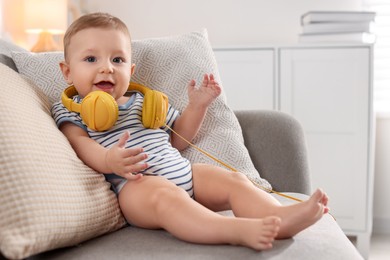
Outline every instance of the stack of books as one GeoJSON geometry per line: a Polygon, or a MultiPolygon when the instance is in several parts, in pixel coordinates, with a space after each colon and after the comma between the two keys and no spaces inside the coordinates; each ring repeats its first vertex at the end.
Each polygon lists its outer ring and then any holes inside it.
{"type": "Polygon", "coordinates": [[[376,13],[367,11],[357,12],[359,11],[313,11],[305,13],[301,16],[302,34],[299,35],[299,42],[306,43],[335,42],[333,43],[374,43],[376,38],[374,33],[372,31],[376,13]]]}

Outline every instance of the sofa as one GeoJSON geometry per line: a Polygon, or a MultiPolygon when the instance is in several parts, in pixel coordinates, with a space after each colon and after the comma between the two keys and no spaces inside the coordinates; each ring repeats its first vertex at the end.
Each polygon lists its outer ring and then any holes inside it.
{"type": "MultiPolygon", "coordinates": [[[[0,39],[0,70],[3,92],[0,109],[0,128],[1,160],[0,181],[2,185],[0,192],[0,259],[315,259],[363,259],[331,215],[327,214],[315,224],[289,239],[275,241],[272,249],[260,252],[240,246],[224,245],[204,245],[188,243],[177,239],[163,230],[147,230],[127,225],[121,213],[114,194],[102,176],[83,164],[77,157],[64,136],[56,127],[50,116],[50,107],[65,86],[56,64],[63,58],[62,53],[46,53],[34,54],[11,43],[0,39]]],[[[258,184],[303,200],[312,192],[304,133],[299,122],[290,116],[279,111],[231,111],[223,92],[220,97],[210,109],[195,144],[203,148],[237,168],[258,184]]],[[[133,57],[137,65],[133,80],[166,92],[170,100],[180,110],[186,103],[184,86],[188,79],[212,71],[220,81],[216,62],[207,37],[207,31],[203,30],[178,36],[140,40],[133,43],[133,57]]],[[[215,163],[192,149],[182,154],[194,162],[215,163]]],[[[271,194],[284,205],[298,202],[276,194],[271,194]]],[[[219,213],[232,216],[231,210],[219,213]]]]}

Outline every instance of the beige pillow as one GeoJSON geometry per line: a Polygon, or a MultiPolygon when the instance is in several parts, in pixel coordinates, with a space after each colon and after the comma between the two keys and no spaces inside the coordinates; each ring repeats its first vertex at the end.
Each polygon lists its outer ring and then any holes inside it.
{"type": "MultiPolygon", "coordinates": [[[[162,91],[168,95],[171,104],[181,111],[187,103],[187,83],[193,78],[199,83],[205,73],[213,73],[219,81],[219,75],[213,51],[208,41],[207,30],[182,35],[133,41],[133,61],[137,66],[132,80],[158,90],[162,91]]],[[[271,188],[270,184],[262,178],[254,167],[244,143],[241,129],[239,123],[232,110],[227,106],[225,94],[223,94],[211,105],[201,129],[194,142],[200,147],[221,160],[239,170],[264,187],[271,188]]],[[[13,53],[13,58],[20,73],[30,78],[48,95],[51,102],[59,101],[62,90],[67,86],[60,73],[58,63],[63,57],[63,53],[45,53],[41,54],[23,53],[13,53]]],[[[202,162],[219,165],[219,164],[192,148],[188,148],[182,154],[192,162],[202,162]]]]}
{"type": "Polygon", "coordinates": [[[0,163],[1,167],[0,176],[0,251],[6,258],[17,259],[24,258],[37,253],[60,247],[70,246],[105,233],[116,230],[123,226],[125,222],[118,205],[116,196],[110,189],[110,185],[105,181],[104,176],[95,172],[86,166],[80,161],[64,136],[57,128],[50,115],[50,105],[42,91],[5,65],[0,64],[0,73],[2,81],[2,93],[0,97],[0,163]]]}

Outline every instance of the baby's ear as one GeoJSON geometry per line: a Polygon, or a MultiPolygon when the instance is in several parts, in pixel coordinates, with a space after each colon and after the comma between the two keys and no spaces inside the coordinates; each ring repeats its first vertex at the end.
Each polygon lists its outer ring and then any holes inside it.
{"type": "Polygon", "coordinates": [[[65,61],[63,61],[59,63],[60,68],[64,78],[69,85],[71,85],[73,82],[70,76],[70,69],[68,65],[65,61]]]}
{"type": "Polygon", "coordinates": [[[133,74],[135,70],[135,66],[137,66],[133,63],[131,66],[130,73],[130,75],[134,75],[133,74]]]}

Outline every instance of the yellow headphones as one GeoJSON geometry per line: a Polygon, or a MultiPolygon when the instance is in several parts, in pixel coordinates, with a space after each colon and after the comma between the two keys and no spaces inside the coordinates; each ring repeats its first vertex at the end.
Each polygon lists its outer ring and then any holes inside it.
{"type": "MultiPolygon", "coordinates": [[[[79,113],[84,123],[91,129],[98,131],[105,131],[111,128],[116,122],[118,118],[118,106],[114,98],[109,94],[103,91],[96,91],[90,92],[87,96],[83,98],[81,103],[73,102],[72,97],[78,94],[76,89],[74,86],[70,86],[63,91],[61,98],[63,105],[70,111],[79,113]]],[[[168,97],[163,93],[146,87],[140,84],[130,82],[128,91],[134,91],[142,93],[144,95],[144,99],[142,111],[142,122],[145,128],[158,128],[165,125],[166,118],[168,107],[168,97]]]]}

